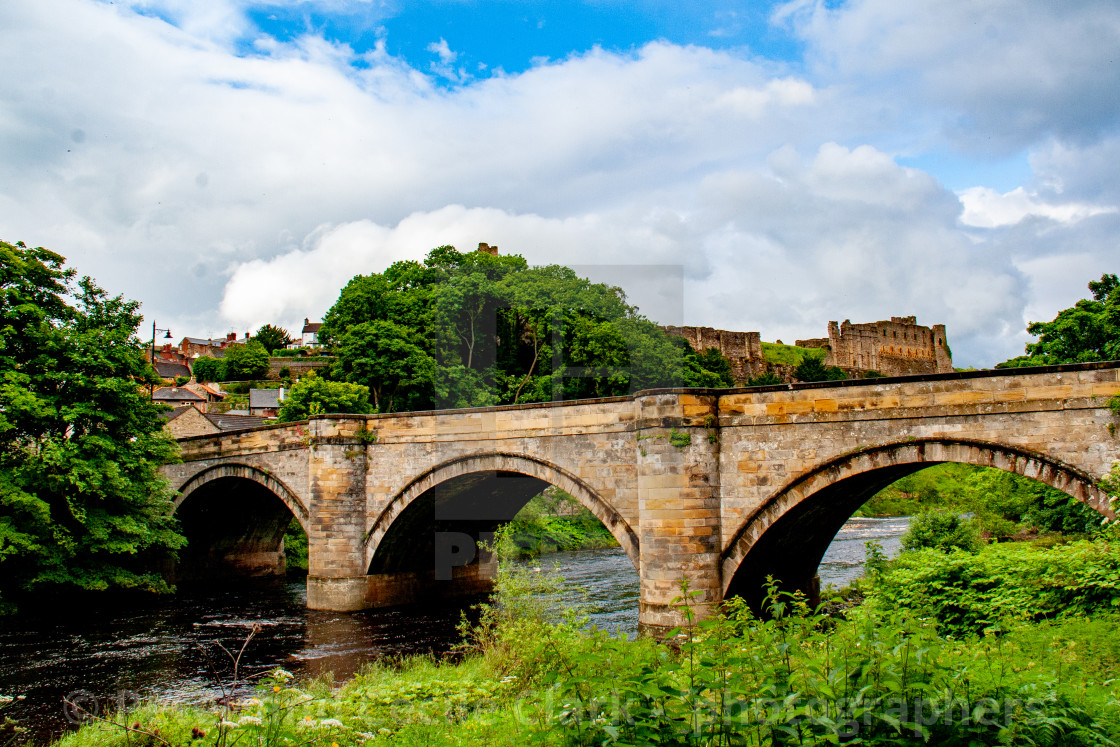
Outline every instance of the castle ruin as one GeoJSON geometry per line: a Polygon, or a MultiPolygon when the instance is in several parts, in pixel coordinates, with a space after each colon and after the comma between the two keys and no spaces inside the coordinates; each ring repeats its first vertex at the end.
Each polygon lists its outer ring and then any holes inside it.
{"type": "Polygon", "coordinates": [[[876,371],[887,376],[895,376],[952,372],[953,368],[944,323],[928,327],[917,324],[914,316],[892,317],[890,321],[880,321],[862,324],[852,324],[848,319],[840,324],[830,320],[828,327],[828,337],[795,341],[798,347],[823,348],[829,351],[824,364],[839,367],[847,371],[876,371]]]}
{"type": "MultiPolygon", "coordinates": [[[[928,327],[917,324],[914,316],[862,324],[828,322],[828,338],[816,338],[796,341],[796,347],[825,349],[827,353],[824,363],[828,366],[837,366],[856,378],[874,371],[885,376],[941,373],[954,371],[944,324],[928,327]]],[[[697,352],[712,348],[719,350],[731,363],[733,378],[737,385],[745,384],[750,378],[768,372],[776,373],[784,380],[790,380],[793,367],[770,364],[765,358],[759,332],[741,332],[690,326],[663,326],[663,330],[670,335],[681,337],[697,352]]]]}

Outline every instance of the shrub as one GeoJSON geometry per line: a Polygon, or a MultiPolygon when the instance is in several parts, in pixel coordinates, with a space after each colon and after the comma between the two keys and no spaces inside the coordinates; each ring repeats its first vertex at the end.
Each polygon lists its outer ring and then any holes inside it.
{"type": "Polygon", "coordinates": [[[777,385],[783,383],[780,377],[772,371],[768,371],[757,376],[749,378],[746,385],[749,386],[764,386],[777,385]]]}
{"type": "Polygon", "coordinates": [[[956,549],[971,553],[977,552],[983,544],[979,530],[974,521],[956,512],[940,510],[930,510],[920,514],[912,520],[908,530],[901,540],[902,548],[907,551],[933,549],[947,552],[956,549]]]}
{"type": "Polygon", "coordinates": [[[801,382],[814,382],[846,379],[847,375],[837,366],[825,366],[819,358],[806,356],[794,370],[794,377],[801,382]]]}
{"type": "Polygon", "coordinates": [[[195,359],[192,365],[192,372],[199,381],[223,381],[225,378],[225,368],[224,361],[219,359],[208,356],[205,356],[195,359]]]}

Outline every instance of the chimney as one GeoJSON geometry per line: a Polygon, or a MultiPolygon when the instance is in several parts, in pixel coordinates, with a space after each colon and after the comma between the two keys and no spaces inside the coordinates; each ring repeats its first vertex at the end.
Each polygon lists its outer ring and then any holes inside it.
{"type": "Polygon", "coordinates": [[[226,340],[227,342],[236,340],[236,333],[234,332],[229,332],[231,333],[227,333],[226,340]]]}
{"type": "Polygon", "coordinates": [[[309,324],[309,318],[305,318],[304,323],[304,327],[308,326],[309,324]]]}

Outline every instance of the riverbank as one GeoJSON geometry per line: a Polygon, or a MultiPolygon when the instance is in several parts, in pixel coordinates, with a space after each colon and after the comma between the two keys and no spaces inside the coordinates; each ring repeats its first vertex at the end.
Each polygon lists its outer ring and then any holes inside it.
{"type": "MultiPolygon", "coordinates": [[[[994,598],[977,595],[982,579],[959,591],[1001,620],[974,620],[948,637],[935,621],[954,610],[955,594],[932,600],[915,595],[904,605],[894,604],[900,583],[912,589],[942,581],[939,576],[992,565],[1008,548],[996,545],[980,554],[948,553],[933,577],[896,576],[894,587],[878,583],[862,607],[829,619],[802,611],[793,596],[774,594],[768,620],[758,620],[733,601],[722,618],[682,630],[679,649],[584,629],[547,600],[561,582],[524,566],[503,567],[497,603],[484,609],[480,621],[468,631],[455,664],[412,658],[390,666],[375,663],[337,690],[326,679],[297,683],[281,670],[239,691],[227,707],[147,707],[116,718],[116,725],[97,722],[62,740],[64,747],[133,747],[137,744],[263,745],[434,745],[503,744],[582,745],[610,743],[687,744],[813,744],[858,738],[869,744],[940,744],[944,743],[1102,745],[1120,737],[1120,617],[1106,611],[1118,590],[1107,583],[1107,567],[1116,570],[1115,549],[1107,542],[1075,542],[1065,546],[1062,564],[1048,548],[1036,547],[1026,573],[1002,575],[994,598]],[[1063,598],[1040,597],[1049,605],[1085,601],[1076,617],[1035,605],[1025,614],[1003,614],[992,600],[1037,597],[1039,581],[1063,598]],[[1102,576],[1104,592],[1095,596],[1074,582],[1085,574],[1102,576]],[[1054,577],[1038,577],[1039,563],[1064,570],[1054,577]],[[1036,620],[1035,611],[1055,619],[1036,620]]],[[[930,566],[931,557],[912,558],[882,571],[882,578],[930,566]]],[[[687,589],[677,603],[687,610],[687,589]]]]}

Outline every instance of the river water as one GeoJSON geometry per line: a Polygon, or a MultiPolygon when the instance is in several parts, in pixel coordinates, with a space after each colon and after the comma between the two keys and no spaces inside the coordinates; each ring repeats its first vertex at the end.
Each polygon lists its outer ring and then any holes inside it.
{"type": "MultiPolygon", "coordinates": [[[[280,665],[304,678],[332,673],[336,681],[352,676],[362,665],[380,658],[419,654],[445,655],[457,641],[462,605],[428,605],[340,614],[306,609],[303,580],[268,582],[255,580],[221,590],[183,588],[173,597],[127,602],[107,601],[41,614],[0,621],[0,694],[21,697],[0,711],[22,722],[36,742],[46,742],[72,727],[64,697],[95,713],[144,700],[202,702],[221,696],[218,679],[228,682],[232,675],[231,659],[218,647],[219,643],[236,653],[252,625],[261,626],[241,659],[241,673],[259,672],[280,665]]],[[[633,635],[637,629],[638,579],[631,562],[619,548],[559,554],[528,562],[531,568],[554,569],[565,579],[560,604],[581,604],[597,627],[633,635]]],[[[894,556],[909,519],[851,519],[836,537],[820,566],[822,585],[843,586],[861,575],[865,541],[878,540],[888,555],[894,556]]]]}

